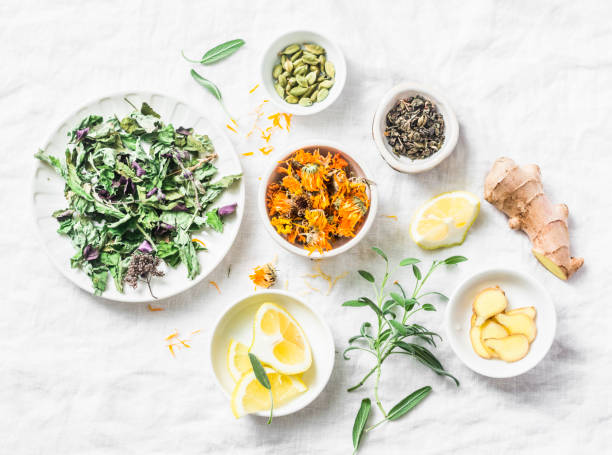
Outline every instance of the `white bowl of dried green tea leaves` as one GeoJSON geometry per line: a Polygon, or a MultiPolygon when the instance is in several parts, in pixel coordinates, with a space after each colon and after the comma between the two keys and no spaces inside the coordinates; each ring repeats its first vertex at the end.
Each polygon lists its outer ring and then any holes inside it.
{"type": "Polygon", "coordinates": [[[165,124],[160,117],[147,103],[143,104],[121,120],[115,116],[105,120],[99,115],[88,115],[68,134],[69,142],[64,161],[40,150],[35,156],[52,167],[64,179],[67,204],[53,213],[59,224],[58,233],[69,236],[76,251],[70,262],[72,267],[81,269],[90,277],[95,295],[101,295],[106,289],[109,273],[119,293],[123,291],[125,283],[135,288],[140,283],[148,286],[152,296],[151,280],[164,274],[159,268],[162,261],[173,268],[184,262],[190,280],[201,272],[196,252],[207,249],[202,243],[192,241],[192,232],[208,228],[219,232],[223,231],[224,217],[234,212],[236,204],[213,209],[213,202],[229,187],[241,178],[241,174],[228,175],[216,179],[217,170],[213,163],[218,158],[209,137],[186,128],[165,124]]]}

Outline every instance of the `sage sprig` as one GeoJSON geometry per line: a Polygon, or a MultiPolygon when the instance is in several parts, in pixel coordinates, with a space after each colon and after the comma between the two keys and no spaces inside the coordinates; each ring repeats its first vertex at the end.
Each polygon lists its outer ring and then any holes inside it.
{"type": "Polygon", "coordinates": [[[257,357],[254,354],[250,353],[248,354],[253,370],[254,374],[259,383],[265,388],[269,391],[271,403],[270,414],[267,424],[271,424],[273,416],[273,409],[274,405],[273,400],[273,395],[271,389],[271,384],[264,368],[257,357]]]}
{"type": "Polygon", "coordinates": [[[216,85],[212,82],[199,74],[195,70],[191,69],[190,73],[194,80],[200,85],[208,90],[220,103],[223,109],[228,116],[233,122],[233,118],[228,111],[225,105],[220,91],[216,85]]]}
{"type": "Polygon", "coordinates": [[[349,359],[348,353],[352,351],[362,351],[371,354],[376,360],[375,365],[357,384],[349,388],[349,393],[363,386],[370,376],[375,375],[374,390],[375,403],[384,417],[378,423],[366,428],[366,423],[370,413],[371,403],[368,398],[364,398],[356,417],[353,429],[353,448],[357,451],[363,434],[388,421],[394,421],[402,417],[416,406],[431,393],[432,388],[428,385],[413,392],[400,401],[387,412],[378,396],[382,365],[389,356],[398,354],[412,357],[439,375],[448,377],[459,386],[459,381],[448,372],[429,349],[417,341],[436,348],[436,338],[442,340],[439,335],[416,323],[409,323],[409,318],[420,311],[436,311],[436,307],[431,303],[421,301],[428,296],[436,296],[442,300],[449,300],[445,295],[436,291],[422,292],[423,286],[434,271],[442,265],[458,264],[468,259],[462,256],[452,256],[444,260],[434,260],[425,275],[419,267],[420,260],[416,258],[406,258],[399,262],[399,267],[410,267],[415,280],[412,293],[407,293],[402,285],[395,281],[390,285],[392,276],[395,270],[391,270],[388,256],[379,248],[373,246],[372,250],[385,261],[385,271],[379,282],[370,271],[359,270],[358,274],[373,286],[374,300],[364,296],[344,302],[342,306],[359,308],[368,307],[375,315],[374,323],[367,321],[362,323],[359,333],[349,339],[349,345],[343,353],[344,359],[349,359]]]}
{"type": "Polygon", "coordinates": [[[192,63],[199,63],[203,65],[209,65],[225,59],[233,54],[246,43],[243,39],[235,39],[223,43],[207,51],[200,60],[193,60],[184,55],[184,51],[180,51],[184,59],[192,63]]]}

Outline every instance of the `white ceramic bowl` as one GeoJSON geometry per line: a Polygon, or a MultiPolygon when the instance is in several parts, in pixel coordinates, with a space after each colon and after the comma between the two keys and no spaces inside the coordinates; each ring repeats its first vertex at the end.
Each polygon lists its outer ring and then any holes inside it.
{"type": "Polygon", "coordinates": [[[549,350],[554,340],[556,328],[556,314],[554,306],[548,293],[542,285],[529,276],[512,270],[500,269],[491,269],[475,274],[460,284],[453,294],[447,306],[445,316],[445,326],[446,336],[454,352],[470,369],[485,376],[496,378],[506,378],[523,374],[538,364],[545,356],[549,350]],[[522,359],[516,362],[510,363],[497,359],[483,359],[475,353],[470,342],[469,333],[473,299],[480,290],[498,284],[504,291],[508,299],[508,309],[529,306],[535,306],[537,312],[536,319],[537,334],[530,346],[529,353],[522,359]]]}
{"type": "Polygon", "coordinates": [[[257,203],[262,221],[268,233],[280,246],[295,254],[313,259],[318,259],[332,257],[342,253],[357,245],[365,236],[371,227],[375,219],[378,206],[378,193],[376,185],[368,168],[354,156],[347,153],[345,147],[336,142],[325,140],[310,140],[295,144],[287,149],[270,167],[261,179],[257,203]],[[275,179],[278,162],[284,160],[295,151],[304,148],[311,148],[319,146],[330,148],[342,154],[357,176],[364,177],[371,183],[369,187],[370,205],[366,218],[356,236],[337,246],[328,251],[321,253],[315,251],[311,253],[303,248],[292,244],[277,232],[275,228],[271,225],[266,206],[266,193],[268,185],[275,179]]]}
{"type": "Polygon", "coordinates": [[[373,120],[372,129],[373,138],[378,149],[384,160],[394,169],[403,173],[419,173],[432,169],[449,156],[455,148],[459,133],[459,126],[455,115],[445,98],[434,90],[419,84],[411,82],[404,82],[392,88],[385,94],[378,107],[373,120]],[[387,141],[384,135],[387,114],[399,100],[416,94],[420,94],[434,102],[444,119],[445,127],[445,138],[442,146],[439,151],[427,158],[418,160],[412,160],[407,157],[397,155],[387,141]]]}
{"type": "Polygon", "coordinates": [[[302,30],[285,33],[272,41],[263,54],[261,60],[261,77],[263,85],[270,98],[282,111],[301,116],[310,115],[320,112],[332,104],[340,95],[345,85],[347,70],[345,59],[339,47],[326,37],[316,32],[302,30]],[[297,104],[290,104],[284,101],[275,90],[272,74],[273,68],[279,61],[278,53],[292,43],[313,43],[322,46],[326,51],[327,59],[334,64],[336,72],[334,85],[329,91],[328,98],[309,107],[304,107],[297,104]]]}
{"type": "MultiPolygon", "coordinates": [[[[301,376],[309,390],[283,406],[274,409],[274,417],[291,414],[300,410],[312,402],[324,389],[331,375],[335,357],[335,349],[333,337],[329,328],[321,315],[313,308],[296,295],[288,292],[277,290],[267,290],[254,293],[242,298],[227,308],[218,319],[214,327],[210,342],[210,359],[213,373],[218,384],[229,400],[234,386],[234,382],[228,370],[227,363],[227,353],[230,340],[234,339],[242,342],[248,346],[252,340],[253,320],[256,312],[260,305],[266,302],[275,303],[285,308],[298,322],[303,330],[310,344],[313,358],[312,366],[301,376]]],[[[270,414],[266,411],[255,414],[263,416],[270,414]]],[[[230,405],[228,401],[228,410],[230,405]]]]}

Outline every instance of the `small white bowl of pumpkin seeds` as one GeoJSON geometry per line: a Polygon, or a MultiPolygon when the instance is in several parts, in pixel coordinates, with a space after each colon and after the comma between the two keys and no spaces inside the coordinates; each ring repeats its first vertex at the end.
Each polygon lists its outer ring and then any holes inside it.
{"type": "Polygon", "coordinates": [[[307,31],[292,31],[275,38],[263,54],[261,65],[261,76],[264,88],[268,93],[270,98],[282,111],[297,115],[310,115],[320,112],[328,107],[338,98],[344,87],[346,79],[346,62],[340,49],[329,39],[318,33],[307,31]]]}

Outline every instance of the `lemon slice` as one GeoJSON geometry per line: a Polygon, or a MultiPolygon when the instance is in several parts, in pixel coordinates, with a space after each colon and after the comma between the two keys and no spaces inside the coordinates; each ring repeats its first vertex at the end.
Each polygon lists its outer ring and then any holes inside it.
{"type": "Polygon", "coordinates": [[[235,382],[238,382],[243,375],[252,368],[248,355],[248,348],[245,344],[236,341],[232,339],[229,345],[227,357],[227,361],[228,369],[235,382]]]}
{"type": "MultiPolygon", "coordinates": [[[[237,383],[232,393],[231,404],[232,411],[235,417],[238,418],[250,413],[267,410],[269,410],[271,405],[270,398],[270,392],[259,383],[252,370],[242,376],[242,377],[237,383]]],[[[266,367],[265,370],[270,382],[273,399],[275,408],[280,407],[308,389],[299,377],[283,375],[271,368],[266,367]]]]}
{"type": "Polygon", "coordinates": [[[433,249],[462,244],[469,229],[478,215],[480,207],[480,201],[474,194],[464,191],[454,191],[441,194],[431,199],[418,209],[410,226],[410,235],[417,245],[425,249],[433,249]]]}
{"type": "Polygon", "coordinates": [[[254,325],[253,342],[249,351],[257,356],[261,362],[270,366],[280,373],[290,375],[301,373],[307,370],[312,365],[312,356],[310,346],[302,329],[294,318],[284,309],[276,304],[267,302],[261,305],[255,316],[254,325]]]}

